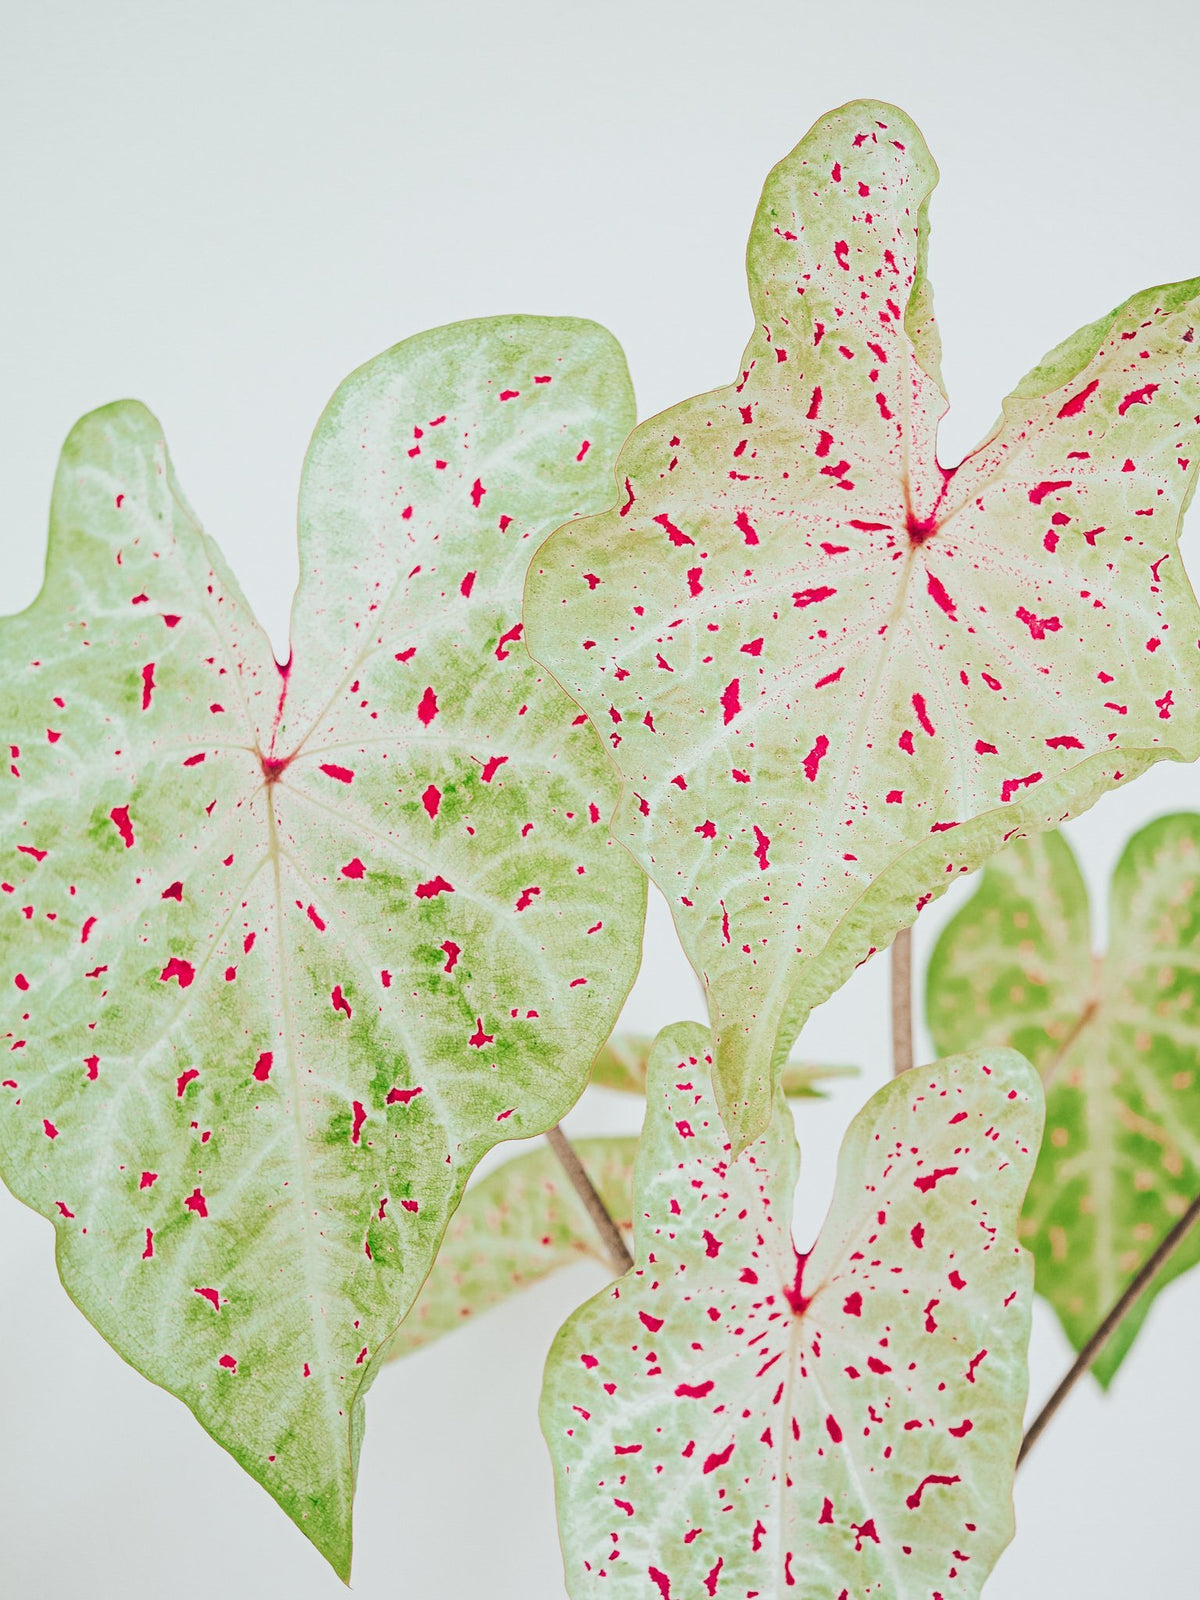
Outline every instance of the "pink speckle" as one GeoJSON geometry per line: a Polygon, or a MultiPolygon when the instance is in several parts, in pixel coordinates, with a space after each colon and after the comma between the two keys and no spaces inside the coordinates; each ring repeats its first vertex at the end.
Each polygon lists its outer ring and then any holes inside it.
{"type": "Polygon", "coordinates": [[[352,783],[355,775],[353,770],[336,764],[324,763],[320,765],[320,771],[335,780],[348,785],[352,783]]]}
{"type": "Polygon", "coordinates": [[[475,1030],[468,1038],[468,1042],[473,1048],[481,1049],[487,1044],[494,1042],[495,1036],[488,1034],[484,1031],[481,1017],[477,1017],[475,1030]]]}
{"type": "Polygon", "coordinates": [[[1047,496],[1072,486],[1071,480],[1051,481],[1040,482],[1028,492],[1028,500],[1035,505],[1040,505],[1047,496]]]}
{"type": "Polygon", "coordinates": [[[152,695],[155,686],[154,671],[155,663],[151,662],[142,667],[142,685],[141,706],[144,711],[150,708],[152,695]]]}
{"type": "Polygon", "coordinates": [[[159,982],[168,982],[173,979],[177,981],[180,988],[184,989],[190,986],[194,979],[195,970],[192,964],[185,959],[177,957],[171,957],[160,974],[159,982]]]}
{"type": "Polygon", "coordinates": [[[200,1077],[199,1069],[189,1068],[177,1078],[176,1087],[177,1098],[182,1098],[189,1084],[200,1077]]]}
{"type": "Polygon", "coordinates": [[[1015,616],[1028,627],[1032,638],[1036,641],[1042,641],[1048,632],[1058,632],[1062,625],[1058,616],[1039,618],[1025,607],[1017,607],[1015,616]]]}
{"type": "Polygon", "coordinates": [[[143,1170],[140,1176],[139,1185],[139,1190],[145,1190],[151,1188],[158,1178],[158,1173],[147,1170],[143,1170]]]}
{"type": "Polygon", "coordinates": [[[922,730],[932,738],[935,734],[935,729],[928,715],[924,696],[915,692],[912,696],[912,704],[922,730]]]}
{"type": "Polygon", "coordinates": [[[344,994],[342,985],[339,983],[334,986],[331,992],[331,1003],[333,1011],[344,1013],[347,1018],[352,1017],[352,1009],[344,994]]]}
{"type": "Polygon", "coordinates": [[[812,748],[803,760],[803,770],[808,781],[815,782],[821,762],[829,749],[829,738],[824,734],[820,734],[817,738],[812,748]]]}
{"type": "Polygon", "coordinates": [[[931,570],[927,572],[927,587],[929,595],[948,617],[952,621],[957,620],[956,605],[939,579],[938,579],[931,570]]]}
{"type": "Polygon", "coordinates": [[[461,954],[461,947],[452,940],[448,939],[442,942],[440,947],[447,959],[442,972],[449,973],[453,971],[461,954]]]}
{"type": "Polygon", "coordinates": [[[959,1483],[962,1479],[957,1475],[952,1476],[937,1474],[932,1474],[926,1476],[912,1493],[906,1497],[906,1505],[911,1509],[915,1510],[920,1507],[923,1494],[926,1488],[932,1485],[940,1485],[949,1486],[959,1483]]]}
{"type": "Polygon", "coordinates": [[[341,868],[341,875],[349,879],[358,880],[364,877],[365,869],[361,859],[355,857],[341,868]]]}
{"type": "Polygon", "coordinates": [[[114,824],[125,847],[130,849],[134,844],[135,838],[129,815],[128,807],[122,806],[110,809],[109,818],[114,824]]]}
{"type": "Polygon", "coordinates": [[[845,1314],[857,1317],[862,1317],[863,1305],[862,1294],[857,1290],[848,1295],[844,1303],[843,1310],[845,1314]]]}
{"type": "Polygon", "coordinates": [[[514,909],[518,912],[522,912],[532,904],[535,897],[541,895],[541,888],[537,886],[530,886],[520,891],[514,909]]]}
{"type": "Polygon", "coordinates": [[[218,1365],[222,1368],[231,1372],[236,1372],[237,1368],[237,1359],[230,1354],[226,1353],[220,1356],[218,1360],[218,1365]]]}
{"type": "Polygon", "coordinates": [[[724,722],[727,726],[741,710],[740,693],[740,682],[739,678],[734,678],[723,691],[720,698],[724,716],[724,722]]]}
{"type": "Polygon", "coordinates": [[[351,1143],[356,1145],[360,1143],[362,1127],[367,1117],[367,1113],[362,1103],[357,1101],[352,1101],[352,1111],[353,1117],[351,1133],[351,1143]]]}
{"type": "Polygon", "coordinates": [[[185,1207],[202,1218],[207,1218],[208,1212],[206,1198],[197,1186],[190,1195],[186,1197],[183,1203],[185,1207]]]}
{"type": "Polygon", "coordinates": [[[1076,416],[1082,413],[1087,401],[1099,386],[1099,379],[1093,379],[1080,391],[1061,406],[1057,414],[1058,418],[1063,419],[1076,416]]]}
{"type": "Polygon", "coordinates": [[[419,899],[428,899],[435,898],[441,894],[454,892],[453,886],[440,873],[433,878],[417,885],[414,890],[414,896],[419,899]]]}
{"type": "Polygon", "coordinates": [[[398,1104],[406,1106],[416,1097],[423,1093],[422,1085],[409,1088],[394,1087],[387,1092],[385,1103],[389,1105],[398,1104]]]}
{"type": "Polygon", "coordinates": [[[1148,383],[1148,384],[1125,395],[1118,407],[1118,415],[1123,417],[1133,405],[1146,405],[1150,403],[1152,397],[1159,387],[1157,383],[1148,383]]]}
{"type": "Polygon", "coordinates": [[[182,882],[177,880],[162,891],[160,898],[164,900],[171,899],[182,903],[183,895],[183,887],[182,882]]]}
{"type": "Polygon", "coordinates": [[[826,1416],[825,1423],[826,1429],[831,1440],[835,1443],[841,1443],[843,1439],[842,1429],[834,1416],[831,1414],[826,1416]]]}
{"type": "Polygon", "coordinates": [[[153,1230],[147,1227],[145,1230],[145,1241],[142,1256],[143,1261],[154,1257],[153,1235],[153,1230]]]}
{"type": "Polygon", "coordinates": [[[260,1083],[268,1081],[273,1065],[273,1051],[262,1051],[259,1056],[252,1072],[253,1077],[260,1083]]]}
{"type": "Polygon", "coordinates": [[[793,593],[793,601],[796,608],[802,609],[814,604],[820,603],[834,596],[837,592],[835,588],[828,586],[820,586],[793,593]]]}
{"type": "Polygon", "coordinates": [[[219,1312],[221,1304],[219,1291],[212,1287],[194,1287],[193,1293],[204,1299],[211,1305],[213,1309],[219,1312]]]}
{"type": "Polygon", "coordinates": [[[97,1081],[100,1057],[94,1054],[84,1058],[84,1062],[87,1079],[90,1081],[97,1081]]]}
{"type": "Polygon", "coordinates": [[[502,764],[507,763],[509,759],[508,755],[492,756],[484,763],[480,780],[485,783],[490,783],[502,764]]]}
{"type": "Polygon", "coordinates": [[[735,518],[735,526],[742,534],[746,545],[756,545],[760,542],[758,534],[744,511],[739,511],[735,518]]]}
{"type": "Polygon", "coordinates": [[[425,689],[417,708],[417,717],[423,726],[429,726],[438,714],[439,709],[435,692],[431,686],[425,689]]]}
{"type": "Polygon", "coordinates": [[[1043,775],[1039,770],[1022,777],[1012,778],[1003,780],[1001,787],[1001,803],[1006,803],[1010,801],[1014,793],[1021,788],[1030,786],[1042,780],[1043,775]]]}
{"type": "Polygon", "coordinates": [[[770,844],[770,838],[755,824],[753,829],[756,841],[754,854],[760,870],[764,871],[768,870],[769,864],[768,852],[770,844]]]}
{"type": "Polygon", "coordinates": [[[48,1119],[43,1119],[43,1130],[45,1137],[51,1140],[56,1139],[59,1135],[59,1131],[55,1124],[48,1119]]]}
{"type": "Polygon", "coordinates": [[[931,1173],[920,1176],[914,1179],[913,1186],[923,1193],[929,1193],[941,1179],[958,1174],[959,1169],[955,1167],[937,1168],[931,1173]]]}
{"type": "Polygon", "coordinates": [[[499,636],[494,653],[496,659],[502,661],[507,660],[510,654],[506,646],[513,644],[521,639],[523,632],[523,623],[518,622],[499,636]]]}

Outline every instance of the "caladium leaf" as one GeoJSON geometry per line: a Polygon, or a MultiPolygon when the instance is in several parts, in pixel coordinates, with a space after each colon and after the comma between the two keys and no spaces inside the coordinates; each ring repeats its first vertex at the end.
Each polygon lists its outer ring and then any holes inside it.
{"type": "MultiPolygon", "coordinates": [[[[608,1259],[595,1227],[551,1149],[543,1144],[496,1169],[469,1189],[449,1225],[435,1263],[418,1298],[388,1347],[388,1359],[408,1354],[563,1267],[589,1257],[609,1271],[608,1259]]],[[[611,1136],[576,1139],[573,1145],[611,1215],[623,1229],[631,1229],[633,1168],[638,1144],[636,1137],[611,1136]]]]}
{"type": "Polygon", "coordinates": [[[778,1093],[766,1135],[735,1160],[714,1101],[707,1033],[687,1024],[661,1035],[652,1065],[646,1125],[635,1177],[636,1268],[573,1315],[555,1341],[547,1369],[541,1420],[554,1460],[568,1590],[574,1599],[740,1600],[747,1594],[902,1600],[975,1596],[1012,1532],[1011,1479],[1021,1434],[1033,1271],[1016,1238],[1017,1219],[1041,1132],[1042,1098],[1038,1077],[1021,1057],[1004,1049],[962,1055],[905,1073],[879,1091],[853,1121],[843,1146],[831,1210],[812,1252],[798,1258],[789,1227],[798,1160],[790,1113],[778,1093]]]}
{"type": "MultiPolygon", "coordinates": [[[[639,1095],[645,1095],[648,1066],[653,1046],[653,1040],[642,1036],[615,1034],[600,1051],[592,1068],[591,1083],[596,1086],[639,1095]]],[[[795,1060],[789,1060],[783,1066],[780,1081],[785,1096],[797,1098],[816,1098],[824,1095],[823,1084],[829,1081],[858,1075],[857,1067],[795,1060]]]]}
{"type": "Polygon", "coordinates": [[[0,1093],[0,1159],[10,1188],[56,1224],[59,1269],[71,1297],[129,1362],[180,1398],[346,1575],[362,1397],[383,1347],[418,1291],[473,1165],[497,1141],[544,1131],[577,1097],[636,971],[643,894],[634,863],[604,836],[615,785],[591,732],[522,648],[519,591],[530,551],[562,517],[598,505],[632,406],[622,355],[603,329],[573,320],[514,318],[461,324],[409,339],[349,377],[320,421],[305,465],[300,508],[301,574],[289,662],[279,667],[222,560],[179,494],[156,421],[139,405],[123,403],[85,417],[67,441],[54,494],[47,584],[30,610],[0,625],[0,721],[12,755],[0,777],[4,1031],[10,1063],[0,1093]]]}
{"type": "Polygon", "coordinates": [[[1176,550],[1177,526],[1200,459],[1200,281],[1145,291],[1063,343],[1015,388],[992,435],[955,469],[941,466],[934,447],[945,404],[925,261],[935,168],[917,128],[894,107],[859,101],[824,117],[768,177],[748,248],[755,327],[736,383],[677,405],[637,427],[618,460],[619,503],[555,534],[532,565],[525,604],[532,649],[589,712],[626,780],[613,826],[668,897],[689,958],[707,986],[718,1046],[717,1092],[737,1149],[764,1128],[773,1077],[808,1012],[960,873],[978,865],[1016,831],[1048,828],[1162,757],[1191,760],[1200,752],[1200,615],[1176,550]]]}
{"type": "MultiPolygon", "coordinates": [[[[1021,1235],[1035,1254],[1037,1290],[1051,1303],[1075,1349],[1081,1348],[1200,1188],[1200,978],[1195,951],[1200,940],[1200,816],[1181,814],[1157,820],[1131,838],[1114,872],[1109,900],[1109,948],[1103,957],[1092,958],[1088,892],[1068,842],[1057,833],[1014,844],[987,867],[977,894],[943,931],[929,967],[926,1002],[928,1022],[940,1050],[1011,1043],[1039,1066],[1047,1092],[1047,1131],[1022,1218],[1021,1235]]],[[[1132,1344],[1154,1297],[1167,1282],[1200,1260],[1200,1232],[1185,1237],[1102,1350],[1092,1369],[1106,1387],[1132,1344]]]]}

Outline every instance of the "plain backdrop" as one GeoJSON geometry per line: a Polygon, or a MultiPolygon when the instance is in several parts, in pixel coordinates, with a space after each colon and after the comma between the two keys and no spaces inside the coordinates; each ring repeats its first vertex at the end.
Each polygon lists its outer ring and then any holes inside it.
{"type": "MultiPolygon", "coordinates": [[[[823,110],[864,94],[897,101],[920,121],[942,170],[931,255],[952,400],[941,456],[955,462],[989,425],[1002,394],[1057,340],[1143,286],[1200,272],[1194,153],[1200,143],[1200,13],[1192,3],[929,0],[716,0],[285,1],[3,3],[0,7],[0,209],[6,236],[0,259],[0,610],[20,609],[39,585],[49,491],[59,442],[80,413],[120,395],[141,397],[162,418],[185,492],[220,542],[283,655],[295,567],[294,496],[307,436],[327,397],[346,372],[406,334],[459,318],[511,311],[585,314],[610,326],[626,347],[643,415],[732,377],[749,325],[742,250],[763,177],[823,110]]],[[[176,1402],[128,1370],[65,1298],[54,1273],[50,1227],[0,1191],[0,1591],[7,1599],[334,1600],[341,1587],[307,1543],[176,1402]]],[[[584,1264],[381,1375],[371,1393],[358,1503],[355,1588],[363,1600],[562,1600],[549,1473],[535,1414],[543,1357],[556,1326],[603,1278],[584,1264]]],[[[1017,1535],[988,1588],[989,1600],[1102,1600],[1195,1595],[1200,1273],[1165,1292],[1107,1399],[1084,1383],[1021,1471],[1017,1535]]],[[[862,1078],[798,1118],[806,1165],[796,1219],[802,1247],[819,1226],[844,1123],[887,1071],[886,968],[875,960],[812,1019],[805,1052],[862,1066],[862,1078]]],[[[1129,832],[1160,812],[1200,805],[1200,774],[1164,766],[1070,827],[1098,896],[1129,832]]],[[[703,1012],[697,988],[658,902],[626,1023],[645,1031],[703,1012]]],[[[1031,1353],[1033,1400],[1046,1396],[1070,1358],[1053,1318],[1039,1305],[1031,1353]]],[[[634,1131],[637,1107],[597,1092],[569,1120],[576,1130],[634,1131]]],[[[922,964],[952,902],[927,910],[915,936],[922,964]]]]}

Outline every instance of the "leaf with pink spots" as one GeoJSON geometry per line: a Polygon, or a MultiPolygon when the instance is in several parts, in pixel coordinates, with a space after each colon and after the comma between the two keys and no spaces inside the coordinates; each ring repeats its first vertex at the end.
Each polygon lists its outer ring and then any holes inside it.
{"type": "MultiPolygon", "coordinates": [[[[1023,1214],[1020,1234],[1035,1255],[1037,1289],[1054,1308],[1073,1347],[1081,1349],[1148,1257],[1200,1189],[1200,975],[1195,954],[1200,935],[1200,816],[1179,814],[1158,819],[1131,837],[1114,870],[1108,901],[1109,949],[1094,957],[1088,890],[1070,846],[1058,832],[1015,843],[987,867],[976,895],[943,930],[927,975],[926,1010],[939,1049],[1007,1044],[1021,1049],[1040,1070],[1046,1090],[1048,1127],[1023,1214]]],[[[1200,1230],[1192,1229],[1123,1320],[1091,1367],[1106,1388],[1124,1358],[1160,1289],[1200,1260],[1200,1230]]]]}
{"type": "MultiPolygon", "coordinates": [[[[405,1356],[560,1269],[585,1259],[598,1262],[608,1276],[611,1270],[597,1231],[552,1150],[544,1144],[504,1164],[470,1187],[448,1226],[438,1256],[418,1298],[387,1349],[388,1359],[405,1356]]],[[[603,1136],[574,1140],[573,1145],[609,1212],[624,1231],[631,1230],[633,1169],[638,1142],[635,1137],[603,1136]]]]}
{"type": "Polygon", "coordinates": [[[345,1576],[364,1395],[384,1347],[418,1292],[472,1168],[494,1143],[544,1131],[577,1099],[637,969],[645,885],[633,861],[606,836],[617,785],[594,735],[522,644],[521,588],[530,553],[556,523],[603,504],[616,450],[633,414],[624,361],[611,337],[589,322],[521,317],[463,324],[410,338],[349,377],[319,423],[305,464],[300,507],[301,574],[288,663],[279,666],[221,557],[180,496],[157,422],[139,405],[121,402],[82,419],[66,444],[54,493],[47,584],[31,609],[0,624],[0,716],[10,757],[0,774],[0,923],[8,1068],[0,1094],[0,1166],[14,1193],[55,1222],[61,1278],[79,1307],[132,1365],[181,1398],[345,1576]]]}
{"type": "Polygon", "coordinates": [[[671,408],[637,427],[618,459],[619,498],[611,510],[558,531],[532,566],[526,605],[532,649],[591,715],[625,781],[614,827],[667,896],[689,958],[707,986],[718,1046],[717,1093],[738,1148],[766,1125],[773,1077],[809,1010],[960,874],[978,866],[1016,831],[1051,827],[1157,761],[1200,755],[1200,616],[1177,550],[1178,525],[1200,460],[1200,281],[1147,290],[1064,342],[1015,388],[991,436],[954,469],[936,459],[937,424],[946,409],[926,266],[929,201],[937,173],[919,131],[898,109],[858,101],[824,117],[767,178],[747,255],[756,327],[734,383],[671,408]]]}
{"type": "Polygon", "coordinates": [[[636,1267],[572,1316],[552,1346],[543,1393],[542,1422],[555,1464],[559,1519],[571,1600],[700,1600],[796,1594],[855,1600],[966,1600],[976,1596],[1013,1531],[1011,1481],[1021,1434],[1034,1271],[1016,1236],[1017,1220],[1042,1130],[1040,1081],[1024,1059],[1005,1048],[962,1055],[907,1072],[876,1093],[852,1123],[843,1145],[831,1209],[811,1253],[797,1257],[790,1225],[798,1159],[791,1114],[778,1094],[767,1133],[734,1160],[714,1097],[707,1033],[685,1024],[661,1035],[651,1066],[647,1121],[635,1179],[636,1267]]]}

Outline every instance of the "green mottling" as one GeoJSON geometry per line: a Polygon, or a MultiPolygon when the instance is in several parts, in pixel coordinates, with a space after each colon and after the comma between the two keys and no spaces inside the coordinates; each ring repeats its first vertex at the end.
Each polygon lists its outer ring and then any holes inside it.
{"type": "Polygon", "coordinates": [[[809,1011],[961,874],[979,866],[1015,834],[1050,828],[1161,759],[1192,760],[1200,753],[1200,614],[1177,552],[1177,530],[1200,462],[1200,284],[1146,290],[1059,348],[1016,389],[990,437],[949,476],[936,459],[937,425],[946,408],[927,268],[929,198],[938,174],[919,131],[896,107],[860,100],[826,115],[768,177],[746,252],[756,327],[733,384],[688,400],[638,425],[621,452],[613,508],[559,530],[531,566],[526,605],[530,647],[589,714],[626,782],[613,827],[668,898],[686,952],[705,985],[717,1038],[717,1094],[738,1149],[765,1128],[779,1072],[809,1011]]]}
{"type": "MultiPolygon", "coordinates": [[[[1114,872],[1109,904],[1110,949],[1093,958],[1087,889],[1070,847],[1059,833],[1017,842],[988,866],[976,895],[945,929],[931,958],[925,999],[929,1024],[939,1050],[1006,1042],[1025,1051],[1042,1072],[1047,1092],[1047,1132],[1022,1221],[1022,1237],[1036,1255],[1038,1291],[1052,1304],[1074,1348],[1080,1349],[1200,1187],[1200,976],[1193,956],[1200,938],[1200,816],[1182,814],[1160,818],[1131,838],[1114,872]]],[[[1160,1289],[1200,1260],[1200,1234],[1192,1232],[1139,1299],[1092,1366],[1106,1388],[1122,1362],[1160,1289]]]]}
{"type": "Polygon", "coordinates": [[[417,1294],[475,1163],[499,1140],[542,1132],[575,1101],[637,970],[644,899],[640,871],[606,836],[618,785],[593,733],[514,636],[526,563],[552,527],[606,503],[616,452],[634,417],[621,351],[601,328],[573,319],[509,318],[462,324],[409,339],[350,376],[318,425],[305,463],[300,506],[301,572],[286,679],[213,542],[202,533],[177,486],[157,421],[134,402],[85,416],[68,438],[55,487],[46,586],[29,611],[0,623],[0,721],[19,754],[0,773],[2,868],[3,1022],[18,1090],[0,1089],[0,1169],[15,1194],[55,1223],[60,1274],[73,1299],[128,1362],[187,1403],[202,1424],[277,1500],[345,1578],[350,1566],[352,1498],[365,1395],[383,1349],[417,1294]],[[518,914],[509,884],[542,888],[537,905],[518,914]],[[127,849],[108,813],[127,805],[135,841],[127,849]],[[479,1016],[496,1042],[485,1058],[468,1042],[479,1016]],[[439,874],[453,890],[422,900],[414,890],[439,874]],[[436,820],[418,798],[433,784],[445,798],[436,820]],[[486,762],[502,754],[501,779],[482,782],[486,762]],[[392,1089],[419,1087],[419,1097],[388,1104],[392,1089]],[[269,783],[262,757],[284,763],[269,783]]]}

